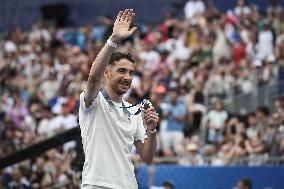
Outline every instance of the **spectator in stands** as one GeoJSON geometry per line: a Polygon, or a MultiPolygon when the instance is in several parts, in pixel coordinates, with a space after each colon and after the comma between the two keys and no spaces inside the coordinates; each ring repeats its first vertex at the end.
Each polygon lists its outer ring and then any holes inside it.
{"type": "Polygon", "coordinates": [[[60,83],[57,79],[57,73],[54,71],[52,71],[49,75],[48,80],[44,81],[40,84],[38,94],[38,98],[47,105],[50,100],[58,95],[59,91],[60,83]]]}
{"type": "Polygon", "coordinates": [[[246,133],[247,137],[251,139],[252,138],[257,138],[258,133],[259,134],[261,130],[258,126],[257,118],[255,113],[249,113],[248,116],[248,130],[247,128],[246,133]]]}
{"type": "Polygon", "coordinates": [[[15,93],[14,96],[14,105],[10,111],[10,115],[17,128],[21,128],[23,126],[23,122],[24,122],[26,117],[28,116],[29,112],[28,113],[28,108],[21,98],[19,94],[17,93],[15,93]]]}
{"type": "Polygon", "coordinates": [[[173,183],[170,181],[166,181],[163,183],[164,189],[174,189],[175,188],[173,183]]]}
{"type": "Polygon", "coordinates": [[[172,34],[165,42],[161,44],[161,48],[165,49],[168,53],[169,51],[169,57],[168,57],[170,62],[173,62],[178,59],[181,60],[185,61],[189,59],[190,53],[191,53],[189,48],[186,44],[186,33],[177,26],[173,28],[172,33],[172,34]]]}
{"type": "Polygon", "coordinates": [[[189,116],[189,135],[190,135],[196,132],[199,132],[202,124],[202,119],[203,121],[205,114],[206,116],[207,108],[205,105],[205,98],[203,90],[203,84],[201,83],[196,83],[196,85],[191,90],[188,97],[190,99],[186,100],[185,101],[185,102],[188,108],[189,116]]]}
{"type": "Polygon", "coordinates": [[[251,11],[250,9],[246,4],[246,0],[238,0],[237,6],[234,8],[234,13],[238,16],[243,17],[241,16],[246,16],[250,15],[251,11]]]}
{"type": "Polygon", "coordinates": [[[219,22],[213,23],[217,26],[214,26],[216,37],[215,41],[214,42],[213,49],[214,61],[214,65],[218,65],[221,58],[225,58],[229,59],[231,55],[231,45],[228,38],[225,30],[226,28],[226,18],[224,17],[222,17],[219,22]]]}
{"type": "Polygon", "coordinates": [[[203,159],[199,151],[199,146],[195,143],[192,142],[186,145],[186,153],[180,158],[179,163],[180,164],[182,165],[197,166],[203,165],[203,159]]]}
{"type": "Polygon", "coordinates": [[[269,123],[269,109],[265,106],[261,106],[257,108],[256,113],[257,118],[258,122],[258,126],[260,130],[260,134],[262,135],[265,131],[265,129],[268,127],[269,123]]]}
{"type": "Polygon", "coordinates": [[[161,134],[161,138],[162,146],[164,153],[165,156],[173,156],[178,153],[178,152],[181,148],[182,140],[183,142],[184,135],[183,131],[186,117],[187,114],[186,107],[183,101],[179,101],[179,95],[176,89],[172,89],[169,94],[170,100],[166,105],[166,108],[163,109],[163,116],[166,120],[166,130],[162,133],[161,134]]]}
{"type": "MultiPolygon", "coordinates": [[[[228,151],[225,156],[227,162],[225,163],[232,164],[244,164],[244,162],[245,162],[243,158],[246,157],[247,153],[245,146],[245,143],[246,137],[244,133],[241,133],[237,131],[237,132],[234,136],[234,138],[232,142],[232,145],[228,151]]],[[[238,128],[243,127],[243,131],[244,129],[244,125],[240,124],[239,124],[237,130],[239,130],[238,128]]]]}
{"type": "Polygon", "coordinates": [[[276,113],[273,113],[270,121],[269,126],[266,130],[263,136],[269,148],[269,154],[271,157],[275,157],[280,155],[279,147],[279,143],[284,133],[284,125],[283,125],[281,117],[279,113],[275,112],[276,113]]]}
{"type": "Polygon", "coordinates": [[[26,177],[25,177],[20,169],[21,168],[15,167],[12,171],[11,175],[11,179],[8,183],[7,185],[7,189],[32,189],[32,187],[31,187],[29,182],[26,177]]]}
{"type": "Polygon", "coordinates": [[[51,182],[51,178],[50,174],[46,171],[47,169],[45,159],[42,157],[38,157],[40,158],[37,158],[33,168],[33,172],[32,172],[30,177],[29,180],[31,184],[32,188],[37,189],[39,189],[48,186],[51,182]]]}
{"type": "Polygon", "coordinates": [[[73,128],[78,126],[78,123],[76,115],[72,114],[69,109],[68,106],[67,102],[63,103],[62,104],[62,109],[60,114],[53,118],[51,125],[51,127],[49,131],[50,132],[54,134],[65,130],[73,128]]]}
{"type": "Polygon", "coordinates": [[[223,102],[219,99],[217,99],[214,106],[214,109],[209,111],[207,115],[206,116],[206,126],[208,129],[208,136],[207,140],[210,142],[215,143],[220,143],[222,142],[224,138],[223,134],[225,126],[225,123],[228,118],[229,115],[228,114],[223,108],[223,102]]]}
{"type": "Polygon", "coordinates": [[[265,63],[266,65],[263,71],[263,82],[266,84],[271,85],[275,84],[276,81],[277,83],[278,73],[279,71],[277,66],[275,64],[276,59],[274,55],[270,55],[266,58],[265,63]]]}
{"type": "Polygon", "coordinates": [[[282,118],[282,123],[284,123],[284,96],[280,96],[275,102],[276,110],[279,114],[280,112],[281,120],[282,118]]]}
{"type": "Polygon", "coordinates": [[[2,138],[1,145],[1,151],[3,151],[4,152],[0,154],[0,157],[3,157],[10,154],[14,152],[21,147],[19,145],[19,140],[17,135],[18,135],[22,134],[18,131],[16,129],[13,123],[7,120],[2,124],[6,126],[3,130],[1,138],[2,138]]]}
{"type": "Polygon", "coordinates": [[[164,180],[163,185],[162,187],[155,186],[151,186],[150,189],[174,189],[175,188],[173,183],[170,181],[165,181],[164,180]]]}
{"type": "Polygon", "coordinates": [[[142,45],[143,49],[142,50],[139,54],[139,58],[143,61],[144,61],[144,68],[150,70],[152,72],[154,72],[157,68],[158,65],[160,61],[160,57],[157,51],[155,51],[154,47],[154,43],[151,41],[144,39],[146,40],[142,41],[142,45]]]}
{"type": "Polygon", "coordinates": [[[237,32],[234,37],[234,43],[232,49],[232,59],[235,64],[240,64],[241,61],[245,58],[246,54],[245,49],[246,51],[246,44],[242,40],[239,34],[237,32]]]}
{"type": "Polygon", "coordinates": [[[225,69],[224,67],[220,67],[216,70],[214,70],[211,76],[205,84],[205,92],[209,95],[210,99],[219,98],[225,99],[228,97],[230,89],[232,89],[233,86],[235,81],[232,75],[228,74],[225,69]]]}
{"type": "Polygon", "coordinates": [[[237,186],[232,189],[252,189],[253,185],[252,187],[252,182],[248,179],[241,179],[237,184],[237,186]]]}
{"type": "Polygon", "coordinates": [[[262,165],[265,160],[265,156],[268,151],[267,147],[267,143],[261,138],[261,134],[259,133],[256,138],[250,138],[245,141],[245,148],[249,155],[249,165],[262,165]]]}
{"type": "Polygon", "coordinates": [[[267,58],[272,55],[273,55],[274,47],[273,43],[274,39],[273,40],[273,35],[270,29],[270,24],[266,22],[263,26],[263,30],[260,31],[258,35],[257,53],[257,58],[261,60],[263,60],[267,58]]]}
{"type": "Polygon", "coordinates": [[[279,13],[281,13],[283,11],[283,7],[282,6],[278,4],[278,0],[270,0],[270,4],[267,8],[266,10],[267,14],[271,14],[275,16],[276,15],[279,13]]]}
{"type": "Polygon", "coordinates": [[[82,66],[87,63],[87,57],[81,50],[79,46],[75,46],[70,49],[68,59],[67,58],[68,63],[71,67],[71,72],[74,74],[80,71],[82,66]]]}
{"type": "Polygon", "coordinates": [[[186,19],[190,21],[191,24],[196,24],[197,22],[198,17],[204,13],[206,8],[204,2],[201,0],[190,0],[185,4],[184,11],[186,19]]]}
{"type": "Polygon", "coordinates": [[[48,136],[52,136],[53,134],[52,130],[51,132],[52,126],[52,120],[54,117],[53,113],[52,112],[50,107],[46,106],[43,109],[42,119],[40,121],[37,128],[36,132],[41,136],[44,138],[48,136]]]}

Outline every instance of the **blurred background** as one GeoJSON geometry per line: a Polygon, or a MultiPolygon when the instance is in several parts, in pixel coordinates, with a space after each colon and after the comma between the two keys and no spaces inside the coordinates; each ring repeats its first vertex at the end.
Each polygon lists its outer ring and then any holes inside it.
{"type": "Polygon", "coordinates": [[[132,53],[135,60],[136,72],[130,89],[124,98],[132,103],[145,98],[151,101],[160,115],[158,130],[158,147],[153,165],[147,166],[141,162],[135,149],[133,149],[133,161],[136,166],[136,174],[140,189],[152,188],[179,189],[284,189],[284,33],[283,12],[284,0],[161,0],[125,1],[105,0],[24,0],[0,0],[0,172],[0,189],[75,189],[80,187],[80,174],[84,160],[78,124],[78,110],[79,96],[85,86],[92,62],[112,32],[113,19],[119,10],[127,8],[135,8],[136,16],[133,24],[139,28],[133,36],[123,41],[118,50],[132,53]]]}

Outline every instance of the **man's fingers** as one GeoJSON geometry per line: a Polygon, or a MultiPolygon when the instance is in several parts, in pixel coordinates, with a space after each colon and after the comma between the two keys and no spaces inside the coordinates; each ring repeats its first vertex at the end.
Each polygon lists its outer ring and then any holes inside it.
{"type": "Polygon", "coordinates": [[[129,21],[133,13],[133,9],[130,9],[127,14],[125,20],[126,22],[130,22],[129,21]]]}
{"type": "Polygon", "coordinates": [[[120,21],[121,17],[123,13],[123,11],[119,11],[119,13],[118,13],[116,21],[120,21]]]}
{"type": "Polygon", "coordinates": [[[151,115],[156,113],[155,112],[155,111],[146,111],[144,115],[145,116],[151,115]]]}
{"type": "Polygon", "coordinates": [[[151,112],[153,113],[148,113],[143,116],[146,117],[150,117],[148,116],[152,117],[150,116],[155,116],[159,117],[159,114],[155,112],[151,112]]]}
{"type": "Polygon", "coordinates": [[[133,12],[130,16],[129,20],[127,21],[131,23],[134,17],[135,17],[135,13],[133,12]]]}
{"type": "Polygon", "coordinates": [[[153,122],[158,122],[159,119],[157,118],[148,118],[150,119],[145,119],[146,121],[146,123],[153,122]]]}
{"type": "Polygon", "coordinates": [[[155,107],[150,107],[146,110],[145,115],[151,113],[152,112],[156,112],[154,108],[155,107]]]}
{"type": "Polygon", "coordinates": [[[125,21],[127,15],[129,11],[129,9],[126,9],[123,13],[122,17],[121,18],[122,21],[125,21]]]}
{"type": "Polygon", "coordinates": [[[152,123],[150,122],[154,123],[153,122],[157,123],[159,119],[160,118],[154,117],[156,118],[151,118],[145,119],[147,124],[152,123]]]}
{"type": "MultiPolygon", "coordinates": [[[[123,11],[119,11],[118,15],[117,16],[116,21],[124,21],[131,22],[133,19],[135,15],[135,13],[133,11],[135,10],[131,9],[127,9],[123,11]]],[[[133,31],[134,32],[136,29],[133,31]]]]}
{"type": "Polygon", "coordinates": [[[153,119],[148,119],[147,122],[148,124],[152,122],[155,122],[157,120],[153,119]]]}
{"type": "Polygon", "coordinates": [[[158,118],[159,114],[155,112],[150,112],[144,115],[146,116],[143,117],[153,116],[157,116],[158,118]]]}
{"type": "Polygon", "coordinates": [[[155,111],[154,107],[152,106],[151,106],[145,111],[147,112],[151,111],[155,111]]]}
{"type": "Polygon", "coordinates": [[[145,119],[154,119],[159,118],[159,115],[156,113],[152,114],[149,114],[145,116],[145,119]]]}

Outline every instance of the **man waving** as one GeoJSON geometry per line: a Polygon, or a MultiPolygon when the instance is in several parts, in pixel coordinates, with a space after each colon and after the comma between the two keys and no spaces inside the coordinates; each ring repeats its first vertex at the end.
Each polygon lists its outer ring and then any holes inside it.
{"type": "Polygon", "coordinates": [[[134,143],[142,160],[150,165],[156,150],[156,128],[159,117],[154,108],[150,106],[143,114],[138,113],[138,108],[128,103],[121,98],[127,92],[131,85],[134,71],[134,61],[131,54],[127,54],[115,51],[120,42],[124,39],[132,35],[137,27],[129,28],[135,14],[131,8],[124,11],[120,11],[114,23],[113,32],[96,58],[90,71],[86,89],[81,93],[80,98],[79,121],[85,155],[85,159],[82,177],[82,189],[104,189],[108,188],[115,189],[136,189],[138,188],[134,172],[134,166],[131,160],[131,150],[134,143]],[[105,79],[105,88],[101,91],[99,91],[103,76],[105,79]]]}

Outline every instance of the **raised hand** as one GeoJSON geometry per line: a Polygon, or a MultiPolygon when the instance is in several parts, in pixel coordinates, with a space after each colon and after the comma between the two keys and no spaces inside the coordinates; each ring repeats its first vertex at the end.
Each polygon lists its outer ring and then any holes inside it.
{"type": "Polygon", "coordinates": [[[134,27],[130,29],[130,25],[135,15],[133,9],[127,9],[123,11],[120,11],[117,17],[113,27],[113,32],[110,38],[112,41],[117,43],[128,37],[132,35],[133,33],[137,28],[138,27],[134,27]]]}

